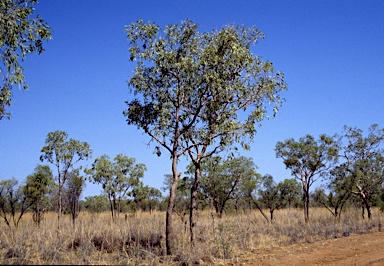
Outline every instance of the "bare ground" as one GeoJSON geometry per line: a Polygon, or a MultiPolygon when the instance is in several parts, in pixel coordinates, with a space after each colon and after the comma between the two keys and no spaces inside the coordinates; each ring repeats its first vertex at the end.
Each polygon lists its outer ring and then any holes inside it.
{"type": "Polygon", "coordinates": [[[272,248],[261,248],[245,251],[231,265],[303,265],[307,266],[312,265],[370,265],[375,266],[384,265],[384,231],[360,235],[356,235],[311,243],[293,245],[289,246],[272,248]]]}

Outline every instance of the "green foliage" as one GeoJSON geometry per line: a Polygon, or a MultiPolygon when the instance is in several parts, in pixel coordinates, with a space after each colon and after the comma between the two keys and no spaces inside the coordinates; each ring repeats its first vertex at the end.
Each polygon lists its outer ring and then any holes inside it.
{"type": "Polygon", "coordinates": [[[281,103],[279,92],[287,88],[282,73],[275,71],[270,61],[262,62],[259,57],[252,55],[250,46],[264,35],[256,28],[246,28],[239,26],[228,26],[216,31],[202,33],[198,32],[198,25],[189,20],[184,21],[180,24],[168,25],[162,34],[159,26],[140,20],[125,28],[130,43],[131,61],[137,62],[134,73],[128,82],[135,94],[141,94],[141,100],[137,99],[127,102],[129,108],[124,111],[128,124],[135,125],[142,129],[162,146],[171,152],[176,140],[178,153],[182,154],[189,149],[195,148],[200,143],[224,147],[229,146],[236,141],[247,147],[255,132],[255,125],[266,117],[266,105],[273,104],[273,109],[276,113],[281,103]],[[247,111],[247,119],[238,119],[238,113],[247,111]]]}
{"type": "Polygon", "coordinates": [[[155,188],[143,185],[142,182],[138,182],[140,183],[134,187],[131,194],[133,198],[134,208],[136,212],[139,208],[143,211],[151,211],[157,208],[157,207],[160,203],[162,196],[161,191],[155,188]]]}
{"type": "Polygon", "coordinates": [[[55,166],[57,170],[58,190],[58,228],[60,228],[60,219],[63,208],[62,200],[63,201],[62,195],[63,191],[63,187],[68,177],[70,171],[73,170],[74,165],[78,163],[83,160],[86,160],[92,156],[92,151],[88,143],[72,139],[67,140],[68,134],[64,131],[57,130],[53,132],[48,133],[45,143],[41,150],[42,154],[40,157],[40,161],[47,161],[55,166]]]}
{"type": "Polygon", "coordinates": [[[80,174],[79,169],[75,169],[68,173],[68,179],[64,188],[65,200],[66,204],[66,208],[69,212],[71,215],[73,223],[74,225],[80,210],[80,198],[83,191],[85,187],[85,180],[80,174]]]}
{"type": "Polygon", "coordinates": [[[5,109],[11,105],[12,91],[13,84],[20,86],[26,90],[28,87],[24,80],[23,69],[20,63],[20,57],[22,61],[26,58],[27,54],[36,52],[40,54],[44,51],[43,42],[45,40],[51,39],[51,29],[43,19],[38,16],[33,17],[34,6],[39,1],[35,0],[0,0],[0,76],[3,82],[0,89],[0,120],[5,117],[9,119],[10,115],[5,109]]]}
{"type": "Polygon", "coordinates": [[[48,194],[50,190],[54,184],[52,170],[46,165],[37,165],[34,171],[35,172],[27,177],[25,186],[23,186],[23,191],[28,200],[32,203],[33,219],[36,224],[39,226],[44,214],[48,207],[48,194]]]}
{"type": "Polygon", "coordinates": [[[331,181],[339,188],[345,189],[349,192],[359,196],[368,212],[368,217],[371,218],[371,213],[370,209],[372,205],[372,200],[379,195],[384,183],[384,129],[380,129],[377,124],[373,124],[368,130],[367,136],[363,136],[362,130],[357,128],[344,126],[343,134],[340,138],[341,160],[341,165],[337,168],[345,174],[337,176],[331,181]]]}
{"type": "Polygon", "coordinates": [[[25,213],[30,207],[34,203],[30,199],[25,196],[23,187],[18,186],[18,181],[13,178],[12,179],[0,181],[0,217],[2,217],[4,221],[10,228],[12,224],[17,228],[22,217],[25,213]]]}
{"type": "MultiPolygon", "coordinates": [[[[256,167],[251,158],[246,158],[242,156],[237,158],[229,158],[224,160],[220,157],[210,157],[203,160],[201,170],[202,171],[201,186],[202,193],[210,200],[214,207],[217,214],[222,215],[228,201],[231,200],[237,199],[248,194],[245,190],[250,189],[250,185],[257,174],[256,173],[256,167]]],[[[190,164],[188,172],[192,175],[194,166],[190,164]]]]}
{"type": "Polygon", "coordinates": [[[113,162],[111,161],[109,156],[104,154],[98,158],[96,158],[91,168],[85,170],[88,179],[97,184],[101,184],[104,191],[107,195],[110,202],[112,217],[114,218],[120,211],[121,204],[122,200],[132,192],[133,188],[140,185],[140,178],[144,177],[144,172],[147,170],[145,164],[136,164],[136,160],[122,154],[116,155],[113,162]]]}
{"type": "Polygon", "coordinates": [[[302,137],[297,142],[293,139],[289,139],[283,142],[278,142],[275,147],[276,157],[284,159],[283,161],[287,168],[291,170],[292,175],[302,183],[303,193],[304,212],[305,221],[309,223],[309,190],[313,183],[321,177],[323,177],[327,175],[331,168],[338,161],[338,147],[336,142],[333,138],[322,134],[317,141],[313,136],[309,135],[302,137]]]}
{"type": "Polygon", "coordinates": [[[86,142],[81,142],[77,140],[71,139],[67,140],[68,134],[64,131],[57,130],[53,132],[48,133],[47,137],[45,141],[46,146],[42,146],[41,152],[43,153],[40,157],[40,161],[47,161],[52,164],[58,168],[58,178],[62,177],[63,179],[58,182],[64,182],[66,177],[66,173],[77,163],[82,160],[86,160],[92,156],[92,151],[89,144],[86,142]]]}
{"type": "MultiPolygon", "coordinates": [[[[252,54],[250,47],[264,36],[256,27],[248,28],[240,26],[228,26],[216,31],[200,33],[197,24],[189,20],[167,26],[162,33],[160,27],[151,22],[145,23],[141,19],[125,28],[130,44],[130,60],[137,62],[133,75],[127,82],[135,94],[141,97],[126,102],[129,107],[123,113],[128,124],[137,126],[158,143],[155,149],[156,155],[161,155],[161,146],[170,153],[172,164],[173,185],[170,192],[166,230],[167,254],[171,254],[173,247],[171,238],[172,230],[170,224],[176,189],[180,175],[177,169],[178,157],[188,154],[198,170],[201,159],[232,147],[234,143],[239,143],[247,150],[256,132],[255,126],[266,118],[269,104],[275,115],[282,102],[279,93],[286,88],[283,74],[275,71],[270,61],[264,62],[252,54]]],[[[191,241],[193,242],[193,229],[195,225],[193,211],[196,206],[196,196],[200,175],[196,169],[195,181],[191,189],[191,241]]]]}
{"type": "Polygon", "coordinates": [[[109,209],[109,201],[107,196],[105,195],[97,195],[95,196],[91,196],[85,197],[85,207],[87,211],[94,213],[98,213],[106,211],[110,210],[109,209]]]}
{"type": "Polygon", "coordinates": [[[282,183],[276,184],[274,181],[272,176],[267,174],[268,175],[263,176],[261,180],[261,186],[259,190],[258,191],[259,196],[259,200],[262,205],[263,206],[269,209],[271,222],[272,222],[274,217],[273,216],[274,211],[283,207],[285,202],[284,201],[283,194],[286,190],[280,190],[281,186],[282,188],[282,183]]]}
{"type": "Polygon", "coordinates": [[[278,183],[278,188],[281,194],[281,200],[283,201],[283,205],[286,206],[288,205],[289,209],[292,206],[297,206],[301,200],[302,196],[302,188],[300,182],[299,182],[294,178],[291,179],[284,179],[284,181],[278,183]]]}

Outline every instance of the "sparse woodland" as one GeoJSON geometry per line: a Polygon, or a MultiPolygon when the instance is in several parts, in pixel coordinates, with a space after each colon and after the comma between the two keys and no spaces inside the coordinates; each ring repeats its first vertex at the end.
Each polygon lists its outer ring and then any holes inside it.
{"type": "Polygon", "coordinates": [[[361,234],[383,230],[383,224],[384,214],[377,208],[373,208],[373,218],[369,220],[362,220],[360,208],[353,207],[347,209],[339,222],[335,223],[333,216],[323,208],[312,209],[311,224],[306,224],[303,219],[301,210],[293,208],[276,211],[273,225],[268,223],[257,210],[226,214],[221,219],[212,217],[210,210],[198,211],[197,241],[195,247],[191,249],[189,236],[185,231],[185,226],[182,219],[175,219],[175,225],[177,249],[174,256],[165,256],[165,241],[164,237],[165,223],[165,212],[139,212],[134,215],[129,215],[126,221],[122,215],[115,223],[111,221],[110,212],[98,213],[81,212],[74,228],[70,215],[64,215],[61,221],[61,236],[57,237],[57,216],[53,213],[47,213],[39,227],[34,223],[29,213],[24,217],[18,229],[7,227],[5,223],[1,223],[0,264],[63,264],[122,265],[211,265],[215,263],[222,265],[236,262],[236,258],[246,249],[255,250],[259,248],[271,248],[299,243],[309,243],[320,240],[344,237],[348,234],[361,234]]]}
{"type": "MultiPolygon", "coordinates": [[[[250,47],[265,36],[255,27],[228,26],[216,31],[200,33],[198,25],[188,20],[162,28],[153,23],[140,20],[124,28],[129,42],[130,60],[136,67],[128,83],[134,97],[126,102],[128,108],[122,112],[128,125],[135,126],[147,135],[157,155],[170,157],[169,174],[164,176],[164,188],[152,188],[142,182],[147,166],[124,154],[106,155],[92,158],[92,145],[72,138],[63,130],[49,132],[41,149],[40,163],[22,183],[13,178],[0,181],[0,263],[5,264],[79,264],[128,265],[205,265],[234,263],[243,250],[264,247],[270,248],[383,230],[384,190],[384,129],[373,123],[366,133],[357,127],[345,126],[340,133],[326,132],[317,138],[309,134],[300,138],[278,141],[275,148],[277,163],[283,163],[291,173],[291,178],[274,177],[266,173],[258,173],[257,162],[243,156],[240,149],[248,150],[259,125],[269,114],[276,115],[284,101],[279,94],[287,89],[283,73],[275,70],[271,62],[262,60],[251,53],[250,47]],[[99,185],[103,190],[102,194],[82,198],[82,193],[88,181],[99,185]],[[186,169],[180,169],[178,162],[183,157],[191,161],[186,169]],[[82,163],[88,160],[93,162],[89,168],[84,168],[82,163]]],[[[23,59],[29,52],[43,52],[42,41],[50,38],[50,29],[40,17],[36,22],[25,21],[23,25],[32,27],[27,37],[20,34],[9,36],[1,42],[1,52],[11,57],[3,62],[12,75],[5,79],[0,95],[0,120],[9,117],[7,109],[11,106],[12,86],[21,84],[26,88],[16,54],[21,50],[23,59]]],[[[30,15],[34,10],[12,4],[7,10],[20,9],[22,14],[30,15]]]]}

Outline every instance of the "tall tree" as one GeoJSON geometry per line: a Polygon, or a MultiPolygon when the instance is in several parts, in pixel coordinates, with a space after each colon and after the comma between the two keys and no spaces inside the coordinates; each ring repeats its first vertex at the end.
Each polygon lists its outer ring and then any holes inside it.
{"type": "Polygon", "coordinates": [[[47,161],[55,166],[57,170],[58,190],[58,228],[60,231],[60,220],[62,213],[62,201],[63,187],[68,177],[68,173],[72,170],[74,165],[82,160],[86,160],[91,157],[92,151],[88,143],[72,139],[67,140],[68,134],[64,131],[59,130],[52,132],[48,133],[45,143],[46,144],[41,150],[42,154],[40,157],[40,161],[47,161]]]}
{"type": "Polygon", "coordinates": [[[116,155],[113,162],[111,161],[109,156],[104,154],[98,158],[96,158],[91,168],[85,170],[85,172],[93,183],[101,184],[104,191],[108,196],[110,204],[112,219],[115,220],[116,216],[119,214],[122,200],[130,193],[135,186],[139,184],[140,180],[138,179],[144,177],[144,172],[147,170],[145,164],[136,164],[136,160],[122,154],[116,155]]]}
{"type": "MultiPolygon", "coordinates": [[[[175,202],[173,206],[173,210],[172,211],[176,213],[180,218],[182,222],[185,226],[185,233],[187,230],[187,222],[186,218],[190,207],[190,195],[189,190],[190,192],[191,183],[187,176],[185,176],[179,180],[177,190],[176,188],[175,197],[175,202]]],[[[174,182],[173,180],[173,176],[171,174],[168,174],[164,175],[164,180],[162,190],[165,192],[170,190],[174,182]]],[[[168,196],[168,200],[169,202],[169,198],[168,196]]]]}
{"type": "Polygon", "coordinates": [[[48,165],[37,165],[35,169],[33,174],[27,176],[26,183],[23,188],[24,194],[32,204],[33,218],[34,221],[39,227],[47,207],[47,195],[51,186],[52,186],[54,181],[52,172],[48,165]]]}
{"type": "Polygon", "coordinates": [[[289,139],[283,142],[277,142],[275,149],[277,158],[282,158],[286,168],[290,169],[293,176],[300,181],[301,181],[303,192],[304,214],[305,222],[309,224],[309,212],[310,188],[314,182],[325,175],[331,168],[338,158],[338,149],[334,140],[331,137],[324,135],[320,135],[319,140],[315,140],[314,136],[308,135],[301,137],[298,142],[293,139],[289,139]]]}
{"type": "Polygon", "coordinates": [[[140,98],[127,102],[128,108],[124,113],[129,124],[138,126],[158,144],[155,148],[157,153],[161,155],[161,148],[165,149],[171,154],[172,166],[173,184],[170,190],[166,222],[166,238],[167,254],[172,254],[174,247],[172,221],[172,213],[177,185],[180,175],[177,169],[177,164],[180,157],[187,153],[196,168],[195,180],[191,190],[191,202],[190,225],[192,243],[195,223],[193,211],[196,207],[197,190],[201,175],[200,170],[201,160],[230,147],[238,141],[247,149],[256,131],[255,126],[266,117],[267,107],[270,103],[275,114],[282,101],[278,92],[286,89],[283,74],[275,71],[270,61],[264,62],[252,54],[250,46],[264,36],[256,27],[250,28],[228,26],[216,31],[202,33],[198,32],[198,25],[188,20],[181,23],[167,26],[162,34],[160,27],[150,22],[146,24],[140,20],[125,28],[131,45],[129,59],[138,61],[129,85],[140,98]]]}
{"type": "Polygon", "coordinates": [[[374,196],[379,194],[384,184],[384,129],[380,129],[377,124],[372,124],[368,130],[367,136],[363,136],[363,131],[355,127],[344,126],[343,134],[340,139],[341,151],[340,158],[342,161],[341,166],[347,173],[344,179],[335,180],[341,184],[346,183],[352,189],[352,193],[360,197],[362,204],[364,219],[364,207],[367,211],[368,217],[370,219],[372,215],[371,210],[372,200],[374,196]]]}
{"type": "Polygon", "coordinates": [[[0,0],[0,77],[2,80],[0,91],[0,120],[5,117],[9,119],[10,115],[5,109],[11,105],[12,92],[12,88],[15,84],[26,90],[28,87],[24,80],[23,68],[20,64],[20,56],[22,61],[26,58],[27,54],[36,52],[41,53],[44,51],[43,42],[45,40],[51,39],[51,29],[43,19],[38,16],[33,16],[34,6],[39,2],[36,0],[0,0]]]}

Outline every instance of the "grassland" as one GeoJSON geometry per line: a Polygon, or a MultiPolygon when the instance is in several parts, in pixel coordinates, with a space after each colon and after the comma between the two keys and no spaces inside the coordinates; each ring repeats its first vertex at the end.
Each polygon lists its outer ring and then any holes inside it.
{"type": "Polygon", "coordinates": [[[4,223],[0,223],[0,264],[37,264],[120,265],[197,265],[228,264],[235,261],[238,256],[245,250],[263,247],[271,248],[300,243],[310,243],[320,240],[330,239],[348,234],[361,234],[383,230],[383,224],[384,214],[374,208],[372,220],[362,219],[360,209],[350,208],[343,213],[340,222],[336,222],[326,209],[318,208],[311,208],[310,213],[311,223],[305,225],[302,210],[293,209],[276,211],[274,224],[270,224],[256,211],[251,211],[239,214],[225,214],[222,219],[213,219],[209,211],[198,212],[197,239],[196,247],[192,248],[189,243],[189,229],[183,221],[175,214],[174,219],[177,250],[175,256],[165,256],[165,213],[161,212],[129,214],[126,218],[123,213],[115,224],[111,220],[109,213],[94,214],[86,213],[81,213],[74,228],[69,216],[62,219],[60,232],[57,231],[57,217],[55,213],[47,213],[40,227],[33,224],[31,216],[26,215],[18,228],[10,228],[4,223]]]}

